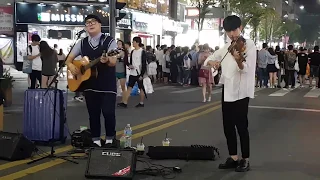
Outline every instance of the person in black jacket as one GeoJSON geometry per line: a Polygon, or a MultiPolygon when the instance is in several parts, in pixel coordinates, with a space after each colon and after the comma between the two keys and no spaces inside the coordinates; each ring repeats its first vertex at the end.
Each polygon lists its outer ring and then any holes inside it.
{"type": "Polygon", "coordinates": [[[118,103],[118,107],[122,107],[127,108],[128,100],[130,96],[132,89],[137,82],[138,86],[138,87],[140,91],[140,103],[135,107],[144,107],[144,101],[145,95],[143,89],[143,78],[145,75],[147,67],[146,56],[146,51],[142,49],[141,44],[142,46],[142,41],[140,37],[134,37],[133,40],[133,44],[134,50],[132,50],[129,65],[130,70],[130,74],[128,83],[128,87],[126,93],[124,94],[123,101],[122,103],[118,103]]]}
{"type": "Polygon", "coordinates": [[[284,67],[284,52],[280,50],[280,47],[278,46],[277,45],[275,51],[278,57],[278,61],[280,69],[279,68],[278,75],[278,81],[277,88],[281,88],[281,84],[282,80],[285,80],[284,67]]]}

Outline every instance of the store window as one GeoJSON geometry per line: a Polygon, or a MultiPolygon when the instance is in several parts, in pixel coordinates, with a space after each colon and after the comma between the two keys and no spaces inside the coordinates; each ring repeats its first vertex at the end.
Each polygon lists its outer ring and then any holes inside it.
{"type": "MultiPolygon", "coordinates": [[[[31,42],[31,38],[32,34],[38,34],[41,38],[42,40],[47,41],[50,46],[53,47],[55,43],[56,44],[58,45],[58,49],[62,49],[64,53],[68,53],[74,41],[74,37],[76,37],[76,33],[77,33],[83,29],[83,26],[58,26],[50,25],[52,26],[40,25],[29,25],[28,28],[28,42],[31,42]]],[[[82,38],[86,36],[85,32],[82,36],[82,38]]]]}

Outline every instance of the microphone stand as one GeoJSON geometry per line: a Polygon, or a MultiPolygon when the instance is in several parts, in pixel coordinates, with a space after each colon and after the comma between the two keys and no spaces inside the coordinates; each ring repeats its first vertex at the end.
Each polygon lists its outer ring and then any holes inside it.
{"type": "MultiPolygon", "coordinates": [[[[73,44],[62,65],[61,65],[53,78],[53,79],[48,86],[47,90],[45,91],[44,96],[46,96],[51,87],[54,82],[55,84],[54,88],[54,92],[53,113],[53,118],[52,133],[50,141],[49,140],[51,149],[50,154],[47,155],[40,158],[27,163],[28,164],[32,164],[39,161],[49,158],[51,159],[54,158],[58,159],[62,159],[75,164],[80,164],[77,162],[66,158],[66,156],[59,156],[55,155],[54,147],[55,137],[55,126],[57,107],[57,100],[58,86],[58,82],[57,78],[59,77],[60,73],[65,65],[66,61],[77,42],[80,38],[82,33],[84,33],[81,31],[75,35],[77,36],[77,37],[73,44]]],[[[62,131],[65,129],[61,129],[62,131]]]]}

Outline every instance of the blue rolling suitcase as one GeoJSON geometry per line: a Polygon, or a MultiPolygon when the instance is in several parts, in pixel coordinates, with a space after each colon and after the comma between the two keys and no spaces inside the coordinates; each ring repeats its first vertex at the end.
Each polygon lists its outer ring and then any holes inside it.
{"type": "Polygon", "coordinates": [[[55,122],[54,135],[53,141],[59,141],[63,143],[65,142],[67,133],[67,129],[65,128],[66,118],[67,96],[66,91],[58,90],[56,100],[56,113],[54,110],[54,90],[51,88],[45,96],[46,89],[31,89],[25,91],[24,98],[24,127],[23,133],[29,140],[37,142],[49,142],[52,138],[53,117],[55,112],[55,122]]]}

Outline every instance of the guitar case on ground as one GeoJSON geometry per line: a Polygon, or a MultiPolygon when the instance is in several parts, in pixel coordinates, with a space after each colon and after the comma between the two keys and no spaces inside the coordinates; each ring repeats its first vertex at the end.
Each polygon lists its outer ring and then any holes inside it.
{"type": "Polygon", "coordinates": [[[24,116],[23,114],[24,122],[23,134],[30,140],[39,143],[48,143],[52,138],[53,117],[54,113],[56,113],[55,117],[55,121],[54,136],[53,141],[59,141],[64,144],[67,137],[67,129],[65,128],[66,118],[67,96],[67,91],[57,90],[56,108],[56,112],[54,110],[54,90],[49,90],[45,96],[46,89],[30,89],[25,91],[24,98],[24,116]]]}

